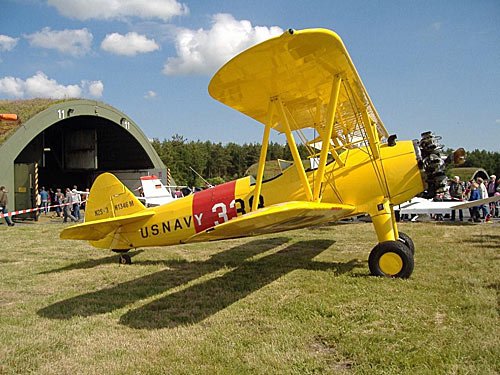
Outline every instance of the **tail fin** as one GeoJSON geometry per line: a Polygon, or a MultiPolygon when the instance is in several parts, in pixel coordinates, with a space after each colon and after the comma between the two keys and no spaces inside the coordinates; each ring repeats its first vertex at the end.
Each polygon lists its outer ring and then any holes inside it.
{"type": "Polygon", "coordinates": [[[154,215],[154,211],[147,210],[133,194],[113,175],[109,173],[104,173],[97,177],[91,189],[85,211],[85,223],[76,225],[63,229],[60,234],[60,239],[88,240],[93,246],[101,248],[120,249],[126,250],[135,247],[120,229],[123,226],[135,223],[139,225],[154,215]]]}
{"type": "Polygon", "coordinates": [[[89,222],[99,220],[134,214],[146,209],[143,205],[131,191],[111,173],[104,173],[98,176],[91,188],[85,212],[85,222],[89,222]]]}

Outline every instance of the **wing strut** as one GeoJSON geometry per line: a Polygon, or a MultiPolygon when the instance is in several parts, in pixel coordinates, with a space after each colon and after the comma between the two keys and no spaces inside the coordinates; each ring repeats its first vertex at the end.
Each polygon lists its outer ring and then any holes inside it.
{"type": "Polygon", "coordinates": [[[252,211],[256,211],[258,207],[259,197],[262,185],[265,165],[270,134],[270,131],[274,124],[274,117],[276,110],[280,122],[284,129],[288,144],[290,148],[298,174],[304,189],[307,200],[319,202],[321,198],[321,185],[324,179],[325,169],[329,152],[333,153],[335,158],[340,160],[334,148],[329,144],[332,137],[335,121],[335,117],[342,79],[338,74],[333,78],[330,100],[328,104],[326,116],[325,128],[321,135],[323,145],[320,153],[320,157],[318,169],[318,178],[314,180],[314,186],[312,190],[299,153],[282,100],[278,97],[271,97],[268,110],[269,116],[265,127],[260,155],[255,188],[253,194],[252,211]]]}
{"type": "Polygon", "coordinates": [[[288,119],[286,115],[284,106],[282,101],[279,97],[276,101],[280,122],[284,128],[288,144],[293,157],[294,163],[296,167],[297,171],[305,192],[308,201],[313,201],[313,196],[302,162],[295,140],[292,133],[288,119]]]}
{"type": "Polygon", "coordinates": [[[259,161],[257,174],[256,185],[254,191],[254,195],[251,210],[256,211],[258,207],[261,190],[262,185],[266,159],[269,140],[270,135],[270,131],[273,124],[273,120],[275,109],[274,101],[271,99],[269,106],[269,118],[265,126],[262,143],[259,161]]]}
{"type": "Polygon", "coordinates": [[[365,130],[367,134],[369,141],[369,146],[373,156],[377,161],[380,157],[380,151],[379,153],[380,143],[379,135],[374,122],[370,118],[366,110],[362,110],[362,118],[365,125],[365,130]]]}
{"type": "Polygon", "coordinates": [[[332,134],[335,121],[335,115],[340,90],[341,80],[340,76],[336,75],[333,80],[330,98],[328,105],[326,117],[326,130],[322,135],[322,146],[318,169],[318,178],[314,182],[314,192],[313,201],[320,202],[321,185],[323,181],[328,154],[330,150],[330,139],[332,138],[332,134]]]}

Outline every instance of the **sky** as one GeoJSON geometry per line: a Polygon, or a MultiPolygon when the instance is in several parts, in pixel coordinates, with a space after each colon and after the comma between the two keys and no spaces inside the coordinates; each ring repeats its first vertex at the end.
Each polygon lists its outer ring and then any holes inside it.
{"type": "MultiPolygon", "coordinates": [[[[441,136],[446,147],[500,151],[500,1],[496,0],[364,0],[317,0],[313,1],[293,0],[0,0],[0,99],[27,99],[37,97],[64,98],[78,97],[99,100],[124,112],[151,138],[169,139],[176,133],[191,141],[197,140],[227,143],[262,142],[263,125],[210,98],[207,88],[212,75],[227,61],[241,51],[289,28],[298,29],[322,27],[333,30],[342,38],[380,116],[390,134],[397,134],[398,139],[418,139],[423,131],[431,130],[441,136]]],[[[285,138],[276,134],[271,139],[284,144],[285,138]]]]}

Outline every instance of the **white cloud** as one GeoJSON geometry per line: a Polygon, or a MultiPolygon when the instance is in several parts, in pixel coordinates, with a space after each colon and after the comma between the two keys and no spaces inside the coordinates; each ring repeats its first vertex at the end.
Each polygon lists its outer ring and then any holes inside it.
{"type": "Polygon", "coordinates": [[[145,99],[152,99],[156,97],[157,95],[157,93],[155,91],[149,90],[144,96],[145,99]]]}
{"type": "Polygon", "coordinates": [[[500,124],[500,119],[497,119],[495,120],[496,124],[500,124]]]}
{"type": "Polygon", "coordinates": [[[6,35],[4,35],[0,34],[0,51],[9,51],[13,49],[16,45],[19,39],[20,38],[13,38],[6,35]]]}
{"type": "Polygon", "coordinates": [[[149,39],[145,36],[134,32],[130,32],[125,35],[122,35],[117,33],[107,34],[101,45],[101,49],[114,54],[129,56],[134,56],[140,53],[148,53],[159,49],[159,45],[153,39],[149,39]]]}
{"type": "Polygon", "coordinates": [[[196,30],[186,29],[178,29],[175,36],[175,43],[177,56],[168,58],[163,69],[163,73],[168,75],[187,74],[207,74],[211,73],[238,53],[251,46],[284,32],[282,29],[276,26],[271,27],[253,26],[249,20],[236,20],[231,14],[217,14],[213,16],[211,29],[207,30],[201,29],[196,30]]]}
{"type": "Polygon", "coordinates": [[[43,72],[40,71],[31,77],[24,80],[11,76],[0,78],[0,94],[4,94],[10,97],[19,98],[50,98],[57,99],[81,97],[83,94],[87,93],[92,96],[97,97],[101,96],[104,88],[101,81],[82,81],[80,85],[64,85],[60,84],[55,80],[50,78],[43,72]]]}
{"type": "Polygon", "coordinates": [[[181,16],[189,13],[189,9],[186,5],[175,0],[70,0],[48,0],[48,4],[54,6],[60,14],[69,18],[82,20],[95,19],[111,20],[112,19],[124,19],[136,17],[143,19],[159,19],[164,21],[168,21],[175,16],[181,16]]]}
{"type": "Polygon", "coordinates": [[[98,98],[102,97],[103,92],[104,88],[102,81],[98,80],[100,81],[82,81],[82,88],[90,94],[88,95],[98,98]]]}
{"type": "Polygon", "coordinates": [[[5,77],[0,79],[0,93],[6,94],[7,96],[12,97],[19,98],[23,96],[23,90],[24,82],[20,78],[10,77],[5,77]]]}
{"type": "Polygon", "coordinates": [[[29,35],[24,35],[25,38],[29,40],[31,45],[37,47],[57,50],[62,53],[76,56],[80,56],[84,55],[90,51],[93,38],[92,33],[85,28],[76,30],[64,30],[60,31],[52,30],[47,26],[40,31],[29,35]]]}

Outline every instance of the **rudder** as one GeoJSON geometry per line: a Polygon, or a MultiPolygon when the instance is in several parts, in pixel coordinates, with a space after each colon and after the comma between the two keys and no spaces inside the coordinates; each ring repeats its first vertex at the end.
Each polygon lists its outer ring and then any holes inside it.
{"type": "Polygon", "coordinates": [[[146,209],[142,204],[128,188],[111,173],[103,173],[97,177],[91,188],[85,211],[85,222],[89,222],[93,221],[133,214],[146,209]]]}

